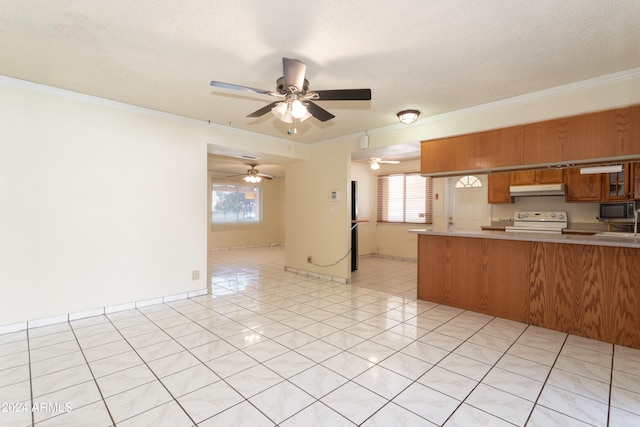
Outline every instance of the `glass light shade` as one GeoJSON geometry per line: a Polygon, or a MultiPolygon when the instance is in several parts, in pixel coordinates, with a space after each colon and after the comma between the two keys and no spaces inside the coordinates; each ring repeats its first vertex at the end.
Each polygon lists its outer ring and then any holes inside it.
{"type": "Polygon", "coordinates": [[[404,110],[402,111],[397,113],[397,116],[402,123],[406,124],[410,124],[415,122],[418,118],[420,114],[420,111],[416,110],[404,110]]]}
{"type": "Polygon", "coordinates": [[[261,181],[261,177],[260,177],[256,175],[249,175],[245,177],[244,180],[249,183],[258,183],[261,181]]]}
{"type": "Polygon", "coordinates": [[[377,161],[373,161],[370,166],[372,170],[374,170],[375,171],[380,169],[380,165],[377,161]]]}
{"type": "Polygon", "coordinates": [[[292,123],[293,119],[289,105],[287,102],[281,102],[275,105],[271,110],[272,114],[280,120],[286,123],[292,123]]]}
{"type": "Polygon", "coordinates": [[[302,103],[302,102],[296,99],[291,104],[291,114],[293,118],[300,119],[307,115],[307,109],[302,103]]]}

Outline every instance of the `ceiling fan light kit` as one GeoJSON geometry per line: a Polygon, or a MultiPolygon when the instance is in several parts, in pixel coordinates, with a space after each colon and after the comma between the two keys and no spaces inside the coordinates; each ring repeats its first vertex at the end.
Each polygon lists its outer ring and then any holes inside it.
{"type": "Polygon", "coordinates": [[[400,162],[401,161],[389,160],[383,160],[380,158],[371,158],[370,161],[370,168],[375,171],[379,170],[380,168],[380,164],[399,164],[400,162]]]}
{"type": "Polygon", "coordinates": [[[401,122],[408,125],[414,123],[418,118],[420,114],[420,111],[416,110],[404,110],[397,113],[397,116],[400,122],[401,122]]]}
{"type": "Polygon", "coordinates": [[[323,122],[330,120],[335,116],[312,101],[342,101],[349,100],[353,101],[366,100],[371,100],[371,89],[349,89],[308,91],[309,82],[305,79],[306,69],[306,64],[296,59],[283,58],[283,76],[276,80],[276,92],[244,86],[215,81],[211,81],[210,86],[272,96],[280,99],[251,113],[246,117],[260,117],[271,111],[274,116],[286,123],[292,123],[296,120],[303,121],[312,116],[323,122]]]}
{"type": "Polygon", "coordinates": [[[261,182],[262,178],[256,175],[249,175],[243,178],[248,183],[257,183],[261,182]]]}

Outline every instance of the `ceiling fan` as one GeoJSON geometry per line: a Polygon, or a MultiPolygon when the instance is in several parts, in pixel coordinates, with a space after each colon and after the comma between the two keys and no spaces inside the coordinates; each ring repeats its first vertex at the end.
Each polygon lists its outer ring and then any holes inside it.
{"type": "Polygon", "coordinates": [[[335,116],[312,101],[371,100],[371,89],[346,89],[309,91],[309,81],[305,78],[306,64],[299,60],[283,57],[283,76],[276,80],[276,91],[272,91],[215,81],[211,81],[210,85],[214,87],[237,90],[276,97],[279,99],[251,113],[246,117],[259,117],[271,111],[277,118],[286,123],[292,123],[296,120],[303,121],[312,116],[323,122],[331,119],[335,116]]]}
{"type": "Polygon", "coordinates": [[[250,169],[248,169],[246,174],[231,175],[231,177],[243,176],[245,181],[249,183],[256,183],[260,182],[263,178],[269,180],[275,178],[271,175],[260,173],[256,168],[257,164],[250,164],[250,169]]]}
{"type": "Polygon", "coordinates": [[[371,158],[370,161],[370,166],[372,170],[379,170],[380,166],[380,164],[399,164],[400,162],[401,161],[387,160],[383,160],[380,158],[371,158]]]}

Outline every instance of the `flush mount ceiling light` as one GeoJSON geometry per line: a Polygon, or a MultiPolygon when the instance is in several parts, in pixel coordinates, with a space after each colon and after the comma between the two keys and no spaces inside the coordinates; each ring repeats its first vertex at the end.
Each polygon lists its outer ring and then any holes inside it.
{"type": "Polygon", "coordinates": [[[404,110],[397,113],[397,118],[398,116],[399,121],[405,124],[411,124],[415,122],[418,118],[420,114],[420,111],[416,110],[404,110]]]}
{"type": "Polygon", "coordinates": [[[622,165],[618,164],[618,165],[599,166],[591,167],[586,167],[580,168],[580,174],[589,174],[612,173],[622,172],[622,165]]]}

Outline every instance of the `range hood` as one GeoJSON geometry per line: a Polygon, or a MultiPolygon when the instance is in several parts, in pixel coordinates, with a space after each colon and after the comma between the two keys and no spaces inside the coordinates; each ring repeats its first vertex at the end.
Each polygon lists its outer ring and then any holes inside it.
{"type": "Polygon", "coordinates": [[[524,185],[510,186],[510,192],[511,196],[515,197],[520,196],[540,196],[563,195],[565,194],[565,187],[564,183],[560,183],[556,184],[550,184],[528,185],[524,185]]]}

